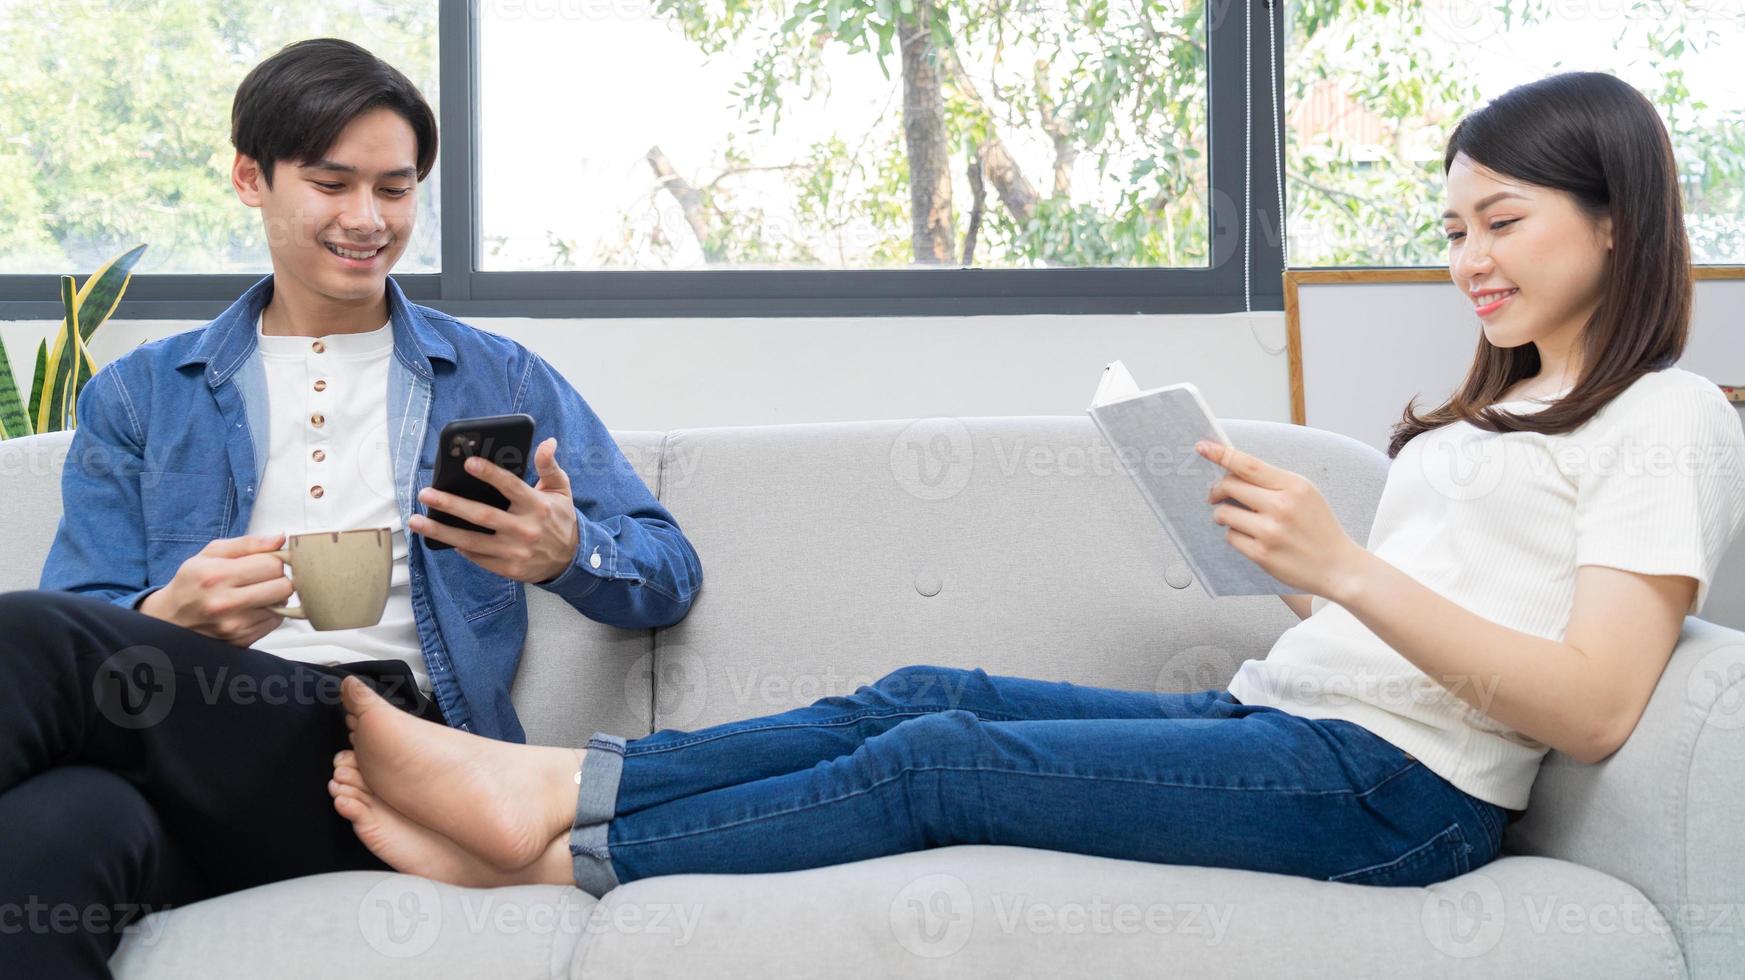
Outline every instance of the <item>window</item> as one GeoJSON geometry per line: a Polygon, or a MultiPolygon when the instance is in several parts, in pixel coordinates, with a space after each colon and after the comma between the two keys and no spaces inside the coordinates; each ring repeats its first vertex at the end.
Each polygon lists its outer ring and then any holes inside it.
{"type": "Polygon", "coordinates": [[[1203,0],[988,0],[368,0],[338,7],[291,0],[243,9],[209,0],[75,0],[43,12],[18,0],[0,1],[0,318],[56,317],[55,274],[84,273],[138,241],[150,243],[118,316],[200,319],[216,314],[269,265],[257,217],[239,204],[229,184],[229,101],[245,71],[287,42],[326,34],[356,40],[407,72],[438,109],[442,138],[439,169],[420,186],[419,237],[393,272],[410,297],[462,316],[782,315],[983,313],[1206,312],[1281,308],[1270,65],[1277,8],[1203,0]]]}
{"type": "MultiPolygon", "coordinates": [[[[284,45],[307,37],[334,36],[356,41],[399,67],[437,107],[436,0],[375,0],[339,5],[303,0],[241,5],[220,0],[95,0],[46,4],[0,0],[0,274],[88,274],[104,261],[142,242],[149,245],[134,274],[263,274],[271,269],[258,213],[240,204],[229,180],[235,151],[229,142],[230,99],[249,68],[284,45]]],[[[432,272],[440,266],[440,217],[437,173],[422,184],[417,234],[395,271],[432,272]]],[[[57,297],[52,281],[34,297],[53,301],[57,297]]]]}
{"type": "Polygon", "coordinates": [[[484,269],[895,269],[916,264],[1016,268],[1053,266],[1206,267],[1210,261],[1205,6],[1203,1],[1106,4],[1105,0],[997,0],[988,4],[769,0],[725,4],[698,0],[485,0],[480,9],[480,184],[484,269]]]}
{"type": "Polygon", "coordinates": [[[1662,112],[1684,183],[1687,226],[1696,263],[1745,263],[1745,76],[1737,66],[1745,44],[1745,14],[1737,0],[1421,0],[1400,4],[1347,0],[1330,4],[1291,4],[1295,16],[1286,48],[1288,255],[1291,266],[1441,265],[1448,255],[1437,216],[1443,207],[1442,153],[1449,133],[1460,118],[1513,86],[1562,71],[1595,70],[1611,72],[1644,92],[1662,112]]]}

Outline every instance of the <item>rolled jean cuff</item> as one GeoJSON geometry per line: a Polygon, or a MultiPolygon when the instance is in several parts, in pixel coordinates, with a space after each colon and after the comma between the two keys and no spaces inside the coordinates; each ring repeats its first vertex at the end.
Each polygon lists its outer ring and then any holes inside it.
{"type": "Polygon", "coordinates": [[[580,772],[576,808],[569,844],[576,886],[598,899],[620,884],[611,864],[607,839],[610,820],[614,817],[626,741],[623,737],[597,732],[589,741],[580,772]]]}

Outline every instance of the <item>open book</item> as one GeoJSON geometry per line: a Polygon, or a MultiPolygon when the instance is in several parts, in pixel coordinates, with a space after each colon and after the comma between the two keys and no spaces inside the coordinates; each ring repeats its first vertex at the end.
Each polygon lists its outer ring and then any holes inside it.
{"type": "MultiPolygon", "coordinates": [[[[1193,451],[1195,443],[1202,440],[1232,445],[1196,387],[1187,382],[1141,392],[1123,364],[1117,360],[1107,366],[1088,412],[1203,588],[1212,597],[1293,594],[1300,592],[1273,577],[1227,542],[1228,526],[1213,523],[1214,505],[1206,502],[1206,494],[1227,470],[1193,451]]],[[[1230,499],[1231,506],[1244,506],[1230,499]]]]}

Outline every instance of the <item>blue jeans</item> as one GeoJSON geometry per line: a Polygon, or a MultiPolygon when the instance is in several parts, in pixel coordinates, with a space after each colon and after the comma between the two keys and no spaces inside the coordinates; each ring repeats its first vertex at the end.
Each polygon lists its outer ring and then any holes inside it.
{"type": "Polygon", "coordinates": [[[587,747],[570,844],[578,886],[596,896],[633,879],[677,873],[758,873],[803,869],[961,843],[1011,845],[1161,863],[1228,867],[1372,885],[1426,885],[1460,875],[1496,857],[1509,811],[1464,793],[1385,740],[1351,721],[1306,719],[1272,707],[1242,704],[1224,690],[1173,693],[1113,690],[917,665],[899,669],[872,685],[795,710],[690,732],[666,730],[633,740],[597,733],[587,747]]]}

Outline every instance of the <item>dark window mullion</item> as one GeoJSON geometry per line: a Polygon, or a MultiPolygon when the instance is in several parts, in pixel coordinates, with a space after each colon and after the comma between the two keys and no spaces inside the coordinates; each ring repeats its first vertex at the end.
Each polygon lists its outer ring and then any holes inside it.
{"type": "Polygon", "coordinates": [[[440,113],[441,205],[440,210],[441,242],[440,300],[469,300],[476,268],[479,187],[476,146],[478,108],[477,65],[478,59],[477,12],[474,0],[438,0],[440,113]]]}

